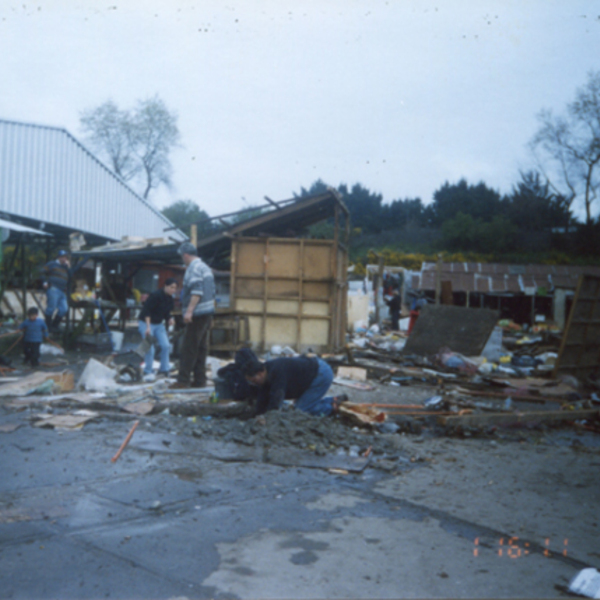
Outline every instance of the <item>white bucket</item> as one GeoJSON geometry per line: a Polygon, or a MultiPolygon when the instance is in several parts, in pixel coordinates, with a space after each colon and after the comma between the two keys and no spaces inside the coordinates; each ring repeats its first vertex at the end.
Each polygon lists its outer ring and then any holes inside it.
{"type": "Polygon", "coordinates": [[[124,333],[119,331],[111,331],[111,337],[113,345],[114,351],[119,352],[121,349],[123,342],[124,337],[124,333]]]}

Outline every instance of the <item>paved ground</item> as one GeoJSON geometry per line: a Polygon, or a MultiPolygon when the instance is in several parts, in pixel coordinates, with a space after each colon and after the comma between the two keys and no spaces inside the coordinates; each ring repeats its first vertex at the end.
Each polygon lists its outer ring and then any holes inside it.
{"type": "MultiPolygon", "coordinates": [[[[16,431],[0,434],[0,598],[401,598],[533,598],[562,597],[561,589],[583,566],[599,566],[600,449],[597,435],[560,429],[543,431],[508,430],[493,437],[473,439],[437,438],[429,428],[421,435],[393,434],[386,440],[397,449],[393,456],[376,455],[361,473],[336,475],[325,469],[274,465],[282,456],[314,458],[314,452],[286,446],[261,448],[212,435],[206,422],[164,415],[143,417],[131,443],[116,464],[110,461],[133,422],[124,416],[105,417],[71,433],[31,427],[29,411],[16,412],[0,406],[0,425],[21,424],[16,431]]],[[[433,392],[429,389],[387,388],[376,395],[410,403],[433,392]]],[[[343,447],[327,449],[326,460],[352,461],[343,447]]]]}

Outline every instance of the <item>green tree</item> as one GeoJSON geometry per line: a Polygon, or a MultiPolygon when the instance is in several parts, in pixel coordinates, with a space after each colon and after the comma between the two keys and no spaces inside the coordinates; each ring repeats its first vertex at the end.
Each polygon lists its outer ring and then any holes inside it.
{"type": "Polygon", "coordinates": [[[179,200],[161,210],[161,213],[165,216],[186,235],[190,236],[190,228],[191,224],[197,224],[197,230],[198,236],[205,236],[215,231],[216,227],[209,220],[209,215],[190,199],[185,200],[179,200]]]}
{"type": "Polygon", "coordinates": [[[542,182],[539,172],[529,171],[521,174],[521,181],[514,186],[512,192],[507,198],[507,216],[518,227],[532,231],[548,231],[558,227],[568,227],[572,217],[567,202],[563,196],[552,193],[548,182],[542,182]]]}
{"type": "Polygon", "coordinates": [[[556,117],[551,110],[543,110],[538,116],[540,127],[530,145],[536,159],[555,192],[563,195],[569,207],[577,198],[582,200],[588,226],[592,223],[592,205],[600,190],[600,71],[589,73],[587,83],[576,91],[575,100],[567,105],[565,113],[556,117]]]}
{"type": "Polygon", "coordinates": [[[513,249],[517,236],[517,229],[514,224],[510,222],[508,218],[502,215],[496,215],[489,222],[471,215],[460,212],[454,217],[442,223],[442,239],[445,249],[456,251],[471,251],[489,254],[503,254],[513,249]]]}
{"type": "Polygon", "coordinates": [[[83,111],[80,116],[80,124],[87,141],[100,157],[106,160],[117,175],[127,182],[138,185],[144,198],[148,198],[150,192],[162,184],[170,188],[172,169],[169,156],[171,150],[178,145],[180,135],[177,125],[177,115],[169,110],[158,95],[138,102],[133,110],[121,110],[110,100],[96,108],[83,111]]]}
{"type": "Polygon", "coordinates": [[[493,217],[504,213],[506,207],[499,193],[489,188],[482,182],[475,186],[469,185],[465,179],[461,179],[458,183],[452,185],[447,182],[434,193],[434,202],[428,206],[428,215],[433,226],[440,226],[445,222],[454,218],[460,212],[471,215],[474,219],[482,219],[489,222],[493,217]]]}

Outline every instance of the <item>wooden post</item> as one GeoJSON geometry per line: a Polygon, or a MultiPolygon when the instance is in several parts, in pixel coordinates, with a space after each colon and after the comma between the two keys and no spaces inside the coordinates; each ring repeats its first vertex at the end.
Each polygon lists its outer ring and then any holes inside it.
{"type": "Polygon", "coordinates": [[[264,259],[264,281],[263,304],[261,330],[261,350],[262,352],[266,351],[266,331],[267,311],[268,295],[269,273],[268,267],[269,267],[270,252],[269,243],[269,238],[267,238],[265,242],[264,259]]]}
{"type": "Polygon", "coordinates": [[[190,227],[190,242],[195,246],[193,247],[197,247],[197,225],[193,223],[190,227]]]}
{"type": "Polygon", "coordinates": [[[379,300],[380,290],[383,284],[384,264],[384,258],[382,255],[378,255],[378,272],[376,278],[374,278],[374,285],[375,313],[375,320],[377,325],[381,326],[381,318],[379,304],[379,300]]]}
{"type": "Polygon", "coordinates": [[[442,255],[438,253],[438,259],[436,265],[435,289],[435,305],[439,305],[441,301],[441,271],[442,255]]]}
{"type": "Polygon", "coordinates": [[[304,274],[303,270],[304,260],[304,239],[299,239],[299,247],[298,280],[298,301],[296,349],[300,354],[301,350],[301,332],[303,309],[303,284],[304,274]]]}
{"type": "Polygon", "coordinates": [[[22,286],[22,294],[23,292],[22,300],[23,318],[26,319],[27,307],[27,276],[26,272],[25,249],[25,242],[21,246],[21,264],[22,286]]]}

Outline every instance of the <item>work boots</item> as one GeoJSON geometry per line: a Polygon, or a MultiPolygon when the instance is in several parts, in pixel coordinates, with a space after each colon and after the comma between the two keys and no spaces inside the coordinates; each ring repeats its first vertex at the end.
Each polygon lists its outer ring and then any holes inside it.
{"type": "Polygon", "coordinates": [[[49,327],[49,331],[52,333],[57,333],[60,331],[59,326],[62,320],[61,316],[56,315],[52,321],[51,325],[49,327]]]}

